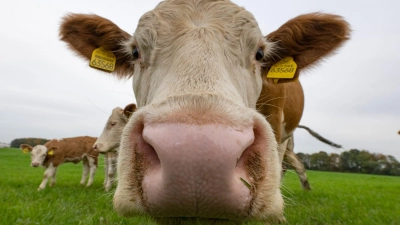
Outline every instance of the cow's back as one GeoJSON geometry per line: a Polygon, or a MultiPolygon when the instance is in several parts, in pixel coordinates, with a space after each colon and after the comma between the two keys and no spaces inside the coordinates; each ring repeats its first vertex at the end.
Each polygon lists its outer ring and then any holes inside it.
{"type": "Polygon", "coordinates": [[[97,158],[99,153],[93,149],[93,145],[97,139],[97,138],[86,136],[82,136],[80,137],[67,138],[59,139],[55,139],[48,142],[44,145],[48,148],[54,146],[59,148],[53,153],[55,154],[48,159],[56,166],[64,162],[72,162],[77,163],[81,161],[83,156],[87,155],[92,157],[97,158]]]}

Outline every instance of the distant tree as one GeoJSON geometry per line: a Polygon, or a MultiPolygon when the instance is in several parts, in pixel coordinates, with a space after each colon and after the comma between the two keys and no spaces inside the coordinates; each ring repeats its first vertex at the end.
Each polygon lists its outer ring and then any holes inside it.
{"type": "Polygon", "coordinates": [[[328,154],[323,151],[316,153],[311,154],[297,153],[298,158],[303,161],[304,165],[306,169],[314,170],[327,171],[336,171],[357,173],[374,174],[389,175],[400,176],[400,163],[395,157],[390,155],[386,156],[382,154],[373,154],[365,150],[352,149],[349,151],[344,151],[339,155],[335,153],[328,154]]]}
{"type": "Polygon", "coordinates": [[[345,172],[349,172],[351,171],[350,158],[350,153],[346,151],[340,154],[340,171],[345,172]]]}
{"type": "Polygon", "coordinates": [[[391,165],[391,170],[390,168],[389,175],[391,175],[400,176],[400,163],[394,156],[390,155],[387,156],[388,161],[391,165]]]}
{"type": "Polygon", "coordinates": [[[310,169],[311,167],[311,156],[309,154],[305,154],[300,152],[301,153],[298,153],[296,154],[299,159],[303,162],[304,166],[306,169],[310,169]]]}
{"type": "Polygon", "coordinates": [[[311,165],[311,169],[315,170],[328,171],[329,165],[329,157],[327,153],[323,151],[318,152],[320,153],[315,153],[311,155],[310,163],[311,165]]]}
{"type": "Polygon", "coordinates": [[[329,156],[326,152],[322,151],[321,150],[318,154],[318,157],[319,169],[323,171],[329,171],[329,166],[330,162],[329,161],[329,156]]]}
{"type": "Polygon", "coordinates": [[[20,148],[18,147],[22,144],[28,144],[32,146],[41,145],[42,145],[49,141],[48,139],[38,138],[17,138],[19,139],[15,139],[10,143],[10,147],[13,148],[20,148]]]}
{"type": "Polygon", "coordinates": [[[351,149],[349,152],[349,159],[350,171],[353,172],[360,172],[361,170],[361,162],[358,157],[359,157],[360,151],[356,149],[351,149]]]}
{"type": "Polygon", "coordinates": [[[331,153],[329,156],[329,171],[340,171],[340,155],[335,153],[331,153]]]}

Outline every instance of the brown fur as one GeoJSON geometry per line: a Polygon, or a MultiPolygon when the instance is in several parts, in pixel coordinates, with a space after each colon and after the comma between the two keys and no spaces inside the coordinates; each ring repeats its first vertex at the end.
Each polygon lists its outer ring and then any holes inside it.
{"type": "Polygon", "coordinates": [[[92,147],[97,138],[84,136],[82,137],[67,138],[59,140],[56,139],[49,141],[44,145],[38,145],[33,148],[32,146],[24,144],[20,145],[20,149],[28,149],[31,153],[31,165],[35,167],[41,165],[46,168],[42,182],[37,190],[41,190],[45,188],[49,179],[51,180],[50,185],[51,186],[55,185],[57,168],[61,164],[68,162],[78,163],[83,160],[83,172],[81,182],[82,186],[86,181],[87,176],[90,172],[90,176],[86,186],[92,185],[94,175],[97,168],[98,153],[92,147]]]}
{"type": "Polygon", "coordinates": [[[95,159],[95,165],[97,165],[97,158],[99,154],[98,152],[94,151],[92,147],[97,138],[86,136],[81,137],[65,138],[60,140],[54,139],[46,143],[45,146],[49,149],[54,149],[54,155],[48,155],[45,160],[44,166],[48,167],[49,163],[53,163],[53,166],[56,167],[61,164],[67,162],[79,163],[83,158],[84,155],[89,155],[95,159]]]}
{"type": "Polygon", "coordinates": [[[70,14],[63,18],[63,22],[60,28],[60,39],[68,43],[69,47],[72,49],[85,59],[90,59],[92,55],[93,50],[97,48],[102,47],[113,52],[117,60],[115,68],[115,72],[122,77],[125,75],[130,76],[133,72],[133,67],[127,62],[129,58],[121,49],[123,42],[127,41],[131,36],[122,30],[117,25],[106,19],[96,15],[70,14]]]}
{"type": "Polygon", "coordinates": [[[266,66],[264,71],[268,72],[271,65],[283,58],[288,56],[292,56],[297,64],[298,68],[295,78],[297,78],[301,70],[315,64],[325,57],[330,55],[346,41],[350,38],[350,31],[349,24],[341,17],[336,15],[319,13],[311,13],[309,14],[301,15],[290,20],[275,31],[267,35],[266,38],[270,41],[275,42],[277,46],[273,53],[266,58],[266,66]]]}

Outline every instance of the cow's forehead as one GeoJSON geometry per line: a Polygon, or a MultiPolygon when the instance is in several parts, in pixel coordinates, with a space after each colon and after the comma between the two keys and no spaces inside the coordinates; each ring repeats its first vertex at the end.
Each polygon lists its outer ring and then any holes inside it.
{"type": "Polygon", "coordinates": [[[123,111],[125,110],[121,109],[123,108],[117,107],[113,109],[112,113],[109,118],[107,122],[110,123],[108,122],[113,122],[121,120],[123,120],[123,111]]]}
{"type": "Polygon", "coordinates": [[[156,44],[159,49],[174,47],[170,43],[178,43],[182,45],[187,41],[195,39],[191,34],[200,31],[204,31],[202,38],[203,41],[207,41],[220,43],[229,48],[241,48],[240,43],[247,45],[251,48],[256,48],[259,43],[262,36],[261,32],[256,21],[251,13],[229,1],[197,0],[173,0],[162,2],[153,10],[143,15],[140,21],[134,36],[142,46],[144,50],[155,46],[150,46],[156,44]]]}
{"type": "Polygon", "coordinates": [[[35,146],[32,150],[32,155],[36,155],[46,153],[47,151],[47,150],[46,146],[42,145],[39,145],[35,146]]]}

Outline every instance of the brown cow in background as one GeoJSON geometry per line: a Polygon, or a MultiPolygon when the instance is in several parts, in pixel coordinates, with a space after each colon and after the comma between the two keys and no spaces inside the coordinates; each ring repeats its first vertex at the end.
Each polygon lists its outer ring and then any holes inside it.
{"type": "Polygon", "coordinates": [[[89,173],[89,178],[87,184],[88,187],[92,184],[95,172],[97,168],[98,152],[94,151],[92,147],[96,140],[96,138],[87,136],[78,137],[59,139],[54,139],[49,141],[43,145],[38,145],[34,147],[27,144],[21,144],[20,147],[23,151],[29,151],[31,154],[31,166],[34,167],[42,166],[46,168],[43,179],[38,189],[39,190],[44,189],[49,179],[51,179],[50,186],[54,185],[56,181],[56,174],[58,166],[67,162],[78,163],[83,160],[83,169],[82,178],[79,184],[84,185],[89,173]]]}

